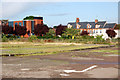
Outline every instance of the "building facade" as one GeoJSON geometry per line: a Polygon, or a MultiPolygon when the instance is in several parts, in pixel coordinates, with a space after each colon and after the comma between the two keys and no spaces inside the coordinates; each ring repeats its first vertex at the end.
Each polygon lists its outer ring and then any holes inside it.
{"type": "Polygon", "coordinates": [[[14,21],[9,21],[8,20],[7,25],[9,25],[11,28],[12,26],[15,31],[15,25],[23,26],[27,28],[27,31],[29,31],[31,35],[34,31],[34,29],[35,25],[39,25],[37,24],[43,25],[43,17],[34,17],[34,19],[32,20],[28,20],[14,21]]]}
{"type": "Polygon", "coordinates": [[[97,19],[93,22],[80,22],[79,18],[76,18],[76,22],[69,22],[67,25],[68,29],[69,28],[79,29],[81,34],[82,31],[87,31],[91,37],[92,36],[103,35],[104,40],[105,39],[109,38],[107,34],[106,35],[106,30],[110,29],[114,29],[117,34],[115,38],[116,38],[120,37],[118,34],[119,32],[119,30],[115,30],[115,28],[117,24],[115,23],[108,23],[105,21],[98,21],[97,19]]]}

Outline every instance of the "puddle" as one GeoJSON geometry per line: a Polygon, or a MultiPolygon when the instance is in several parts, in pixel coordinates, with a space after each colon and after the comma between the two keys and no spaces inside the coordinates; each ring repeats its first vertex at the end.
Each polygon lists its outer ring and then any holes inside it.
{"type": "Polygon", "coordinates": [[[60,74],[60,76],[71,76],[68,74],[60,74]]]}
{"type": "MultiPolygon", "coordinates": [[[[110,67],[108,68],[97,68],[91,71],[87,71],[85,74],[89,75],[90,78],[114,78],[118,78],[118,69],[110,67]]],[[[116,80],[117,80],[118,79],[116,79],[116,80]]]]}
{"type": "Polygon", "coordinates": [[[29,69],[25,68],[27,69],[22,69],[20,70],[27,71],[31,69],[29,69]]]}

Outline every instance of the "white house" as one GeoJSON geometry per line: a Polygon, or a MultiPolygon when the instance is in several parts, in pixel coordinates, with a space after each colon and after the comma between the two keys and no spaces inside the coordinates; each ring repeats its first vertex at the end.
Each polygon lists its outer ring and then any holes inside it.
{"type": "Polygon", "coordinates": [[[68,29],[69,28],[79,29],[81,31],[79,32],[86,31],[90,34],[88,35],[92,36],[103,35],[102,37],[105,39],[109,38],[106,32],[106,30],[110,29],[114,29],[114,31],[118,34],[114,37],[116,38],[120,37],[120,35],[118,35],[120,32],[120,30],[116,30],[115,28],[117,24],[115,23],[108,23],[105,21],[98,21],[96,18],[95,22],[77,22],[79,21],[79,17],[78,19],[77,17],[76,22],[69,22],[67,25],[68,29]]]}

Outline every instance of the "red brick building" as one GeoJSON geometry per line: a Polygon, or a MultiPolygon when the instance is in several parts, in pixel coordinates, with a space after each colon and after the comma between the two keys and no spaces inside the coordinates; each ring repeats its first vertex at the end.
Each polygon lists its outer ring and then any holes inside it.
{"type": "MultiPolygon", "coordinates": [[[[14,21],[8,21],[7,25],[8,25],[12,27],[13,27],[14,31],[15,29],[15,25],[24,26],[28,29],[26,30],[30,32],[31,35],[34,31],[35,24],[36,25],[40,24],[43,25],[43,17],[34,17],[33,20],[28,20],[14,21]]],[[[24,37],[28,37],[27,33],[24,37]]]]}

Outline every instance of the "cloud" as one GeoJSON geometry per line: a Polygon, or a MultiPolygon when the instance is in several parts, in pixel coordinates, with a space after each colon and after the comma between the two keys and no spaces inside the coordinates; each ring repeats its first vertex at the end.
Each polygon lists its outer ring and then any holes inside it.
{"type": "Polygon", "coordinates": [[[61,13],[59,14],[50,14],[45,16],[65,16],[70,14],[66,13],[61,13]]]}
{"type": "MultiPolygon", "coordinates": [[[[27,7],[27,4],[29,3],[22,3],[8,2],[4,2],[6,3],[2,3],[2,18],[7,18],[12,17],[23,12],[28,8],[30,7],[27,7]]],[[[18,17],[17,15],[16,17],[18,17]]]]}
{"type": "Polygon", "coordinates": [[[3,2],[118,2],[120,0],[0,0],[3,2]]]}

